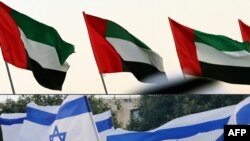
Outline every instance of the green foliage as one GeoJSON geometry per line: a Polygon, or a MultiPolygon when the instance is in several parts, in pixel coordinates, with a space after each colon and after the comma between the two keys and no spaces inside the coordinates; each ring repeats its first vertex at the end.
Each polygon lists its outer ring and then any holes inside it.
{"type": "MultiPolygon", "coordinates": [[[[91,96],[87,99],[89,99],[90,104],[93,114],[98,114],[108,110],[111,109],[108,105],[108,104],[103,102],[102,98],[98,98],[98,99],[93,96],[91,96]]],[[[112,115],[113,123],[115,128],[118,128],[122,125],[118,122],[117,118],[117,114],[116,113],[112,111],[112,115]]],[[[116,102],[115,104],[117,105],[116,102]]]]}
{"type": "Polygon", "coordinates": [[[2,108],[3,108],[2,113],[22,113],[26,112],[26,105],[31,102],[35,102],[36,104],[44,106],[47,105],[60,105],[62,102],[66,97],[65,95],[31,95],[23,95],[19,97],[17,101],[15,101],[11,99],[7,99],[5,104],[4,104],[2,108]]]}
{"type": "Polygon", "coordinates": [[[92,112],[94,113],[92,114],[97,114],[101,113],[110,109],[107,104],[103,102],[101,98],[98,98],[98,99],[93,96],[89,96],[91,97],[88,97],[92,112]]]}
{"type": "Polygon", "coordinates": [[[139,101],[138,108],[139,106],[139,117],[141,118],[131,121],[131,122],[127,127],[128,130],[143,131],[144,131],[156,128],[173,119],[186,115],[200,112],[210,110],[217,108],[226,106],[236,104],[245,98],[246,98],[246,96],[236,95],[167,95],[169,96],[163,95],[153,95],[149,96],[142,96],[139,101]]]}

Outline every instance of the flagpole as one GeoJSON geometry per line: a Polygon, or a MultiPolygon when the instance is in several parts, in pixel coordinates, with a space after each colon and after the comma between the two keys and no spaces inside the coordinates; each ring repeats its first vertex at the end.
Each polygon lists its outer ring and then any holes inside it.
{"type": "MultiPolygon", "coordinates": [[[[98,69],[100,73],[100,75],[104,89],[105,90],[105,94],[108,95],[107,87],[106,86],[105,81],[102,74],[101,73],[100,68],[98,62],[96,62],[97,64],[98,69]]],[[[88,26],[86,18],[85,12],[83,12],[83,16],[87,27],[87,31],[89,27],[88,26]]],[[[93,47],[92,43],[92,40],[90,36],[90,32],[89,34],[90,42],[93,47]]]]}
{"type": "Polygon", "coordinates": [[[98,140],[99,141],[100,141],[100,138],[97,127],[93,117],[93,113],[91,111],[91,120],[95,130],[96,136],[98,140]]]}
{"type": "Polygon", "coordinates": [[[186,76],[182,71],[183,77],[184,78],[182,79],[187,80],[186,77],[186,76]]]}
{"type": "Polygon", "coordinates": [[[108,95],[108,92],[106,86],[105,81],[102,74],[100,74],[103,85],[104,86],[105,94],[108,95]]]}
{"type": "Polygon", "coordinates": [[[5,63],[8,74],[10,83],[11,84],[12,92],[15,96],[15,93],[16,95],[13,83],[10,72],[9,67],[6,61],[5,63]]]}
{"type": "Polygon", "coordinates": [[[90,105],[89,101],[87,96],[83,96],[86,97],[87,103],[88,106],[91,112],[90,113],[91,120],[92,124],[94,127],[95,133],[98,141],[100,141],[100,138],[98,130],[95,122],[94,119],[93,113],[91,108],[90,105]]]}

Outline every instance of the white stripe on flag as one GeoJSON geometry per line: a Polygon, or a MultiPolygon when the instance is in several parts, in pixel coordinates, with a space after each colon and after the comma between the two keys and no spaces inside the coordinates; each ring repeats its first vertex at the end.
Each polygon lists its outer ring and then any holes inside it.
{"type": "MultiPolygon", "coordinates": [[[[194,136],[189,137],[180,139],[177,140],[179,141],[215,141],[215,138],[213,137],[218,137],[222,135],[224,131],[222,130],[224,129],[219,129],[221,130],[216,130],[209,132],[204,133],[200,133],[194,136]]],[[[163,140],[166,141],[178,141],[175,139],[173,140],[163,140]]]]}
{"type": "Polygon", "coordinates": [[[239,58],[240,57],[245,57],[250,56],[250,53],[244,50],[242,51],[230,51],[232,52],[227,51],[227,52],[225,51],[223,52],[233,57],[239,58]]]}
{"type": "Polygon", "coordinates": [[[27,119],[25,120],[20,133],[20,139],[23,141],[46,141],[51,140],[55,141],[61,138],[65,138],[65,141],[99,141],[98,137],[95,124],[92,119],[92,114],[89,108],[88,102],[86,97],[78,96],[69,96],[61,105],[58,111],[54,117],[52,112],[56,112],[55,107],[50,109],[50,111],[48,111],[49,108],[40,107],[33,104],[28,104],[27,109],[27,119]],[[38,107],[40,109],[34,109],[38,107]]]}
{"type": "MultiPolygon", "coordinates": [[[[1,127],[3,132],[3,140],[6,141],[17,141],[17,140],[19,137],[24,120],[26,117],[26,113],[11,113],[9,114],[2,114],[0,120],[1,127]]],[[[96,124],[97,125],[97,123],[101,123],[101,126],[108,127],[110,128],[104,128],[106,130],[99,132],[99,137],[100,135],[101,140],[105,140],[103,139],[106,138],[107,134],[110,134],[110,132],[114,131],[114,127],[113,124],[111,125],[105,120],[107,120],[112,118],[111,111],[109,110],[107,111],[93,116],[96,124]]],[[[57,113],[59,108],[59,106],[39,106],[32,102],[29,105],[30,108],[34,108],[43,111],[53,114],[57,113]]],[[[24,121],[28,124],[30,124],[29,121],[24,121]]],[[[103,127],[96,127],[98,128],[102,128],[103,127]]]]}
{"type": "Polygon", "coordinates": [[[27,107],[36,109],[42,111],[50,113],[55,114],[57,113],[60,107],[61,106],[42,106],[35,104],[37,103],[31,102],[27,105],[27,107]]]}
{"type": "Polygon", "coordinates": [[[108,37],[109,38],[106,38],[109,42],[114,48],[118,53],[124,61],[138,62],[148,64],[153,66],[157,68],[159,71],[164,72],[163,62],[161,57],[158,54],[151,50],[145,49],[144,49],[129,41],[124,40],[116,38],[112,38],[108,37]]]}
{"type": "Polygon", "coordinates": [[[111,112],[109,109],[108,111],[98,114],[94,115],[94,119],[96,123],[97,122],[105,120],[109,118],[110,117],[112,117],[111,112]]]}
{"type": "MultiPolygon", "coordinates": [[[[212,64],[228,66],[245,67],[250,67],[250,55],[245,56],[241,57],[233,57],[232,54],[234,53],[227,52],[223,52],[215,49],[215,48],[202,43],[197,43],[197,42],[195,43],[197,54],[198,60],[203,62],[212,64]]],[[[238,51],[237,53],[239,53],[238,51]]]]}
{"type": "Polygon", "coordinates": [[[22,127],[22,123],[19,121],[26,117],[26,113],[15,113],[13,114],[1,114],[1,125],[3,141],[17,141],[19,137],[20,136],[18,136],[20,132],[22,127]],[[10,122],[7,120],[13,120],[16,122],[10,122]]]}
{"type": "Polygon", "coordinates": [[[248,97],[237,105],[229,121],[229,124],[235,125],[239,124],[240,125],[244,124],[242,125],[250,125],[250,97],[248,97]]]}
{"type": "Polygon", "coordinates": [[[21,38],[27,51],[30,58],[34,60],[38,63],[44,68],[54,70],[66,72],[70,66],[66,63],[63,65],[60,64],[59,58],[56,50],[55,47],[52,47],[48,45],[44,44],[28,39],[27,39],[25,35],[21,29],[19,29],[21,34],[21,38]]]}
{"type": "Polygon", "coordinates": [[[105,141],[108,134],[109,134],[114,131],[114,128],[113,123],[109,123],[112,122],[112,114],[110,110],[107,111],[100,114],[94,115],[94,120],[96,123],[99,134],[99,136],[101,140],[101,141],[105,141]]]}
{"type": "Polygon", "coordinates": [[[208,138],[210,140],[215,140],[219,138],[222,134],[224,125],[228,123],[230,116],[232,115],[235,108],[235,105],[231,106],[230,106],[209,111],[190,115],[178,118],[171,121],[153,130],[145,132],[140,132],[120,130],[116,130],[112,133],[107,136],[108,137],[107,141],[116,141],[114,140],[124,141],[128,140],[133,141],[141,140],[148,141],[158,141],[162,140],[171,141],[199,141],[204,138],[208,138]]]}

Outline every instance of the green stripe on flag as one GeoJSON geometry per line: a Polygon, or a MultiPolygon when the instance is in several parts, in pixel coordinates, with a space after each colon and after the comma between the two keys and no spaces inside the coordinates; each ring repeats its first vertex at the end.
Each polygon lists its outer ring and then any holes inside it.
{"type": "Polygon", "coordinates": [[[195,35],[195,42],[203,43],[212,47],[216,48],[217,50],[229,52],[238,51],[242,51],[244,50],[248,52],[250,51],[249,48],[249,43],[247,42],[243,42],[243,43],[236,41],[224,36],[220,35],[215,35],[204,33],[196,30],[194,31],[195,35]]]}
{"type": "Polygon", "coordinates": [[[64,64],[64,63],[68,57],[68,56],[74,52],[74,46],[62,40],[60,36],[57,31],[53,28],[37,21],[36,21],[29,17],[14,10],[12,10],[11,13],[11,15],[14,19],[18,25],[24,33],[27,38],[31,40],[45,44],[52,47],[55,47],[56,50],[60,61],[60,64],[64,64]]]}
{"type": "Polygon", "coordinates": [[[132,42],[138,46],[139,47],[146,49],[151,50],[146,44],[141,41],[131,34],[125,29],[119,25],[111,21],[108,21],[107,24],[106,37],[116,38],[126,40],[132,42]]]}

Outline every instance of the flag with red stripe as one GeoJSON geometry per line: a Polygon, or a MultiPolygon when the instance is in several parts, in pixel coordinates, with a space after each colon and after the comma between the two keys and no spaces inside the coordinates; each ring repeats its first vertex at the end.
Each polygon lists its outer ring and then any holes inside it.
{"type": "Polygon", "coordinates": [[[240,20],[239,19],[239,24],[242,36],[242,38],[244,42],[246,41],[250,41],[250,26],[246,24],[240,20]]]}
{"type": "Polygon", "coordinates": [[[119,25],[111,21],[97,17],[89,15],[84,13],[84,16],[89,34],[90,39],[95,58],[99,69],[99,73],[105,73],[126,72],[130,72],[140,81],[144,82],[148,82],[146,79],[152,76],[160,74],[162,77],[166,78],[164,71],[162,58],[158,54],[152,50],[145,44],[130,33],[125,29],[119,25]]]}
{"type": "Polygon", "coordinates": [[[190,28],[182,25],[171,19],[169,19],[173,35],[175,42],[177,52],[182,70],[184,74],[190,75],[210,78],[230,83],[241,84],[250,84],[250,62],[249,43],[247,42],[242,43],[221,35],[214,35],[206,33],[196,30],[190,28]]]}
{"type": "Polygon", "coordinates": [[[62,40],[60,36],[55,29],[51,27],[37,21],[15,10],[0,2],[0,43],[2,51],[3,56],[5,61],[19,68],[28,69],[32,71],[35,78],[39,84],[47,88],[55,90],[61,90],[69,65],[65,62],[69,55],[74,52],[74,46],[62,40]]]}

